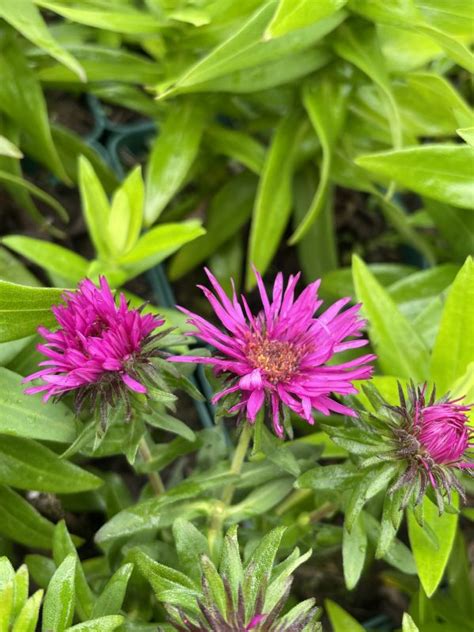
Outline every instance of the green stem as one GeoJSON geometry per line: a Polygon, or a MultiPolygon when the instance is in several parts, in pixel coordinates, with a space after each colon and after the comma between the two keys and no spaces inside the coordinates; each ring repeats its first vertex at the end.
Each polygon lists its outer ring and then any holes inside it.
{"type": "MultiPolygon", "coordinates": [[[[225,513],[226,508],[231,504],[235,489],[234,483],[229,483],[224,489],[220,501],[216,501],[215,509],[212,516],[208,533],[208,540],[211,553],[213,552],[218,538],[222,533],[225,513]]],[[[247,452],[253,432],[253,426],[245,421],[238,443],[234,452],[230,468],[230,473],[236,475],[240,474],[247,452]]]]}
{"type": "MultiPolygon", "coordinates": [[[[155,494],[158,496],[165,492],[165,488],[160,475],[156,472],[151,471],[147,473],[148,478],[151,486],[155,494]]],[[[143,436],[139,444],[139,452],[142,458],[145,463],[150,463],[152,456],[146,440],[143,436]]]]}

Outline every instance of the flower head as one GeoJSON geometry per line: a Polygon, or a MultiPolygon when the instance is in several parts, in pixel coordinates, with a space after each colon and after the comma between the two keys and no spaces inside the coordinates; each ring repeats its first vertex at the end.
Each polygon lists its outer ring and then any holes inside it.
{"type": "Polygon", "coordinates": [[[52,310],[59,326],[56,330],[52,331],[44,327],[39,327],[38,331],[45,340],[37,348],[47,359],[40,362],[41,370],[25,378],[26,383],[40,378],[43,383],[26,389],[27,394],[43,392],[45,401],[52,397],[59,397],[74,390],[78,407],[88,398],[94,401],[100,396],[107,404],[114,404],[119,397],[126,398],[128,391],[147,393],[146,377],[150,370],[150,358],[157,353],[152,343],[157,337],[151,333],[163,324],[163,320],[151,314],[142,315],[141,310],[130,309],[124,295],[120,294],[118,306],[105,277],[100,277],[100,288],[87,278],[79,283],[77,291],[64,293],[65,304],[54,306],[52,310]]]}
{"type": "Polygon", "coordinates": [[[198,315],[181,308],[190,317],[188,322],[198,330],[190,334],[213,346],[219,354],[208,357],[174,357],[173,361],[185,361],[211,364],[217,374],[223,374],[227,381],[226,387],[214,397],[214,403],[226,396],[237,397],[237,402],[230,406],[228,413],[238,413],[253,424],[258,413],[265,404],[271,412],[274,430],[278,436],[283,437],[282,412],[289,409],[313,425],[312,410],[318,410],[327,416],[332,411],[354,416],[354,411],[333,399],[332,394],[344,395],[357,393],[352,381],[371,377],[372,368],[368,363],[376,357],[368,354],[340,364],[327,364],[337,353],[366,345],[368,341],[360,337],[364,322],[359,316],[359,304],[342,310],[350,302],[350,298],[341,299],[320,315],[315,317],[315,312],[322,304],[317,294],[320,281],[310,283],[296,299],[295,288],[301,274],[290,276],[285,289],[282,273],[276,276],[271,300],[267,294],[261,276],[255,272],[263,309],[255,316],[243,295],[240,304],[235,292],[230,300],[211,272],[206,271],[215,293],[199,285],[226,331],[216,327],[198,315]]]}
{"type": "Polygon", "coordinates": [[[388,406],[398,423],[394,430],[395,449],[399,457],[407,461],[408,466],[403,476],[395,485],[394,489],[419,480],[419,499],[428,485],[432,487],[437,497],[444,492],[448,494],[451,488],[455,488],[463,497],[464,491],[454,473],[456,469],[467,470],[474,468],[474,462],[468,453],[474,446],[472,429],[468,424],[468,413],[473,406],[459,403],[463,398],[449,400],[449,393],[437,401],[434,387],[428,399],[426,395],[426,384],[418,387],[410,384],[407,389],[407,399],[399,386],[399,406],[388,406]]]}

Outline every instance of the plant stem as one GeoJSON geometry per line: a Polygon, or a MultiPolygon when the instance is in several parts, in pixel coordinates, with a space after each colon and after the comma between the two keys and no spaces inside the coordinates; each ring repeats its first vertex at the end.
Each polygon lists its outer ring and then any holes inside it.
{"type": "MultiPolygon", "coordinates": [[[[154,492],[158,496],[166,491],[160,475],[156,472],[148,472],[147,475],[151,486],[154,492]]],[[[139,452],[142,458],[145,463],[150,463],[152,456],[147,443],[145,437],[142,437],[139,444],[139,452]]]]}
{"type": "MultiPolygon", "coordinates": [[[[212,554],[215,547],[217,539],[221,535],[226,508],[231,504],[235,488],[234,483],[229,483],[224,489],[220,501],[216,502],[215,509],[212,516],[208,534],[209,547],[212,554]]],[[[243,428],[231,462],[230,473],[238,475],[241,471],[253,432],[253,426],[246,422],[243,428]]]]}

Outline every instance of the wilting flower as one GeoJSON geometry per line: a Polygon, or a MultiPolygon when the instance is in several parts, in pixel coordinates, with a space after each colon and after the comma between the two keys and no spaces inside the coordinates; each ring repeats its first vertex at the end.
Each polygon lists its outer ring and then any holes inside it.
{"type": "MultiPolygon", "coordinates": [[[[219,564],[215,566],[205,552],[192,569],[188,565],[185,573],[174,570],[174,587],[172,591],[167,590],[167,579],[162,584],[159,579],[154,585],[156,597],[164,606],[168,614],[171,627],[179,632],[291,632],[322,632],[318,622],[319,608],[315,607],[315,600],[311,598],[298,604],[283,615],[293,581],[292,572],[309,557],[310,552],[298,557],[297,551],[279,565],[274,566],[275,554],[284,532],[282,528],[275,529],[264,536],[252,555],[244,564],[241,559],[236,527],[232,527],[225,537],[219,564]]],[[[137,567],[146,579],[153,575],[150,569],[154,568],[154,575],[167,577],[170,570],[162,564],[158,565],[141,551],[134,554],[137,567]]],[[[185,534],[195,528],[182,519],[179,523],[185,534]]]]}
{"type": "Polygon", "coordinates": [[[100,288],[87,278],[79,283],[77,291],[64,293],[65,304],[54,306],[52,310],[59,326],[56,330],[52,331],[44,327],[39,327],[38,331],[45,340],[37,348],[47,359],[41,362],[42,369],[25,378],[24,382],[41,379],[43,383],[26,389],[25,393],[32,394],[42,392],[45,401],[52,397],[59,397],[70,391],[74,391],[76,404],[79,409],[85,400],[94,405],[99,402],[100,406],[114,405],[121,399],[128,403],[128,392],[147,393],[147,378],[153,373],[151,358],[159,353],[153,343],[167,332],[152,335],[153,331],[165,322],[152,314],[142,314],[140,309],[130,309],[125,297],[122,293],[117,304],[105,277],[100,277],[100,288]]]}
{"type": "Polygon", "coordinates": [[[398,406],[387,406],[398,422],[393,428],[395,448],[398,457],[407,461],[408,468],[395,484],[392,490],[418,482],[418,501],[423,495],[430,484],[440,504],[442,500],[440,495],[444,493],[448,494],[453,487],[464,497],[464,491],[455,474],[456,470],[471,470],[474,466],[474,462],[469,455],[470,449],[474,447],[472,428],[468,424],[468,413],[473,405],[460,404],[463,398],[449,400],[449,393],[437,401],[434,387],[428,399],[426,397],[426,384],[418,387],[409,384],[406,397],[399,385],[399,396],[400,402],[398,406]]]}
{"type": "Polygon", "coordinates": [[[213,275],[205,270],[216,294],[205,287],[199,286],[227,331],[222,331],[200,316],[181,308],[190,317],[188,322],[197,329],[190,334],[215,347],[219,355],[208,357],[197,356],[173,357],[173,361],[185,361],[209,364],[226,378],[226,387],[213,398],[214,403],[226,396],[237,397],[237,402],[230,406],[228,413],[238,413],[253,424],[260,409],[266,404],[271,413],[275,433],[282,438],[284,432],[281,420],[285,410],[290,409],[309,423],[313,424],[312,410],[317,410],[328,416],[332,411],[354,416],[354,411],[332,398],[332,394],[344,395],[357,393],[352,381],[370,377],[373,368],[367,364],[376,357],[369,354],[338,364],[327,364],[337,353],[366,345],[368,341],[360,337],[365,323],[359,316],[359,304],[342,311],[352,299],[344,298],[335,303],[319,316],[314,315],[322,303],[317,294],[320,280],[310,283],[296,299],[294,293],[300,274],[290,276],[285,289],[282,274],[278,274],[274,282],[272,300],[268,296],[260,275],[255,272],[263,310],[256,315],[252,313],[243,295],[240,304],[235,292],[231,301],[213,275]]]}

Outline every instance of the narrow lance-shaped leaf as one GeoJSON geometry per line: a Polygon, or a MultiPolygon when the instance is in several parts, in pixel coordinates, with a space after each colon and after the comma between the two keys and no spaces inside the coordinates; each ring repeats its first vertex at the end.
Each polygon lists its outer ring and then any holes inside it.
{"type": "Polygon", "coordinates": [[[74,588],[76,559],[74,555],[69,555],[58,568],[51,580],[45,595],[42,618],[42,632],[62,632],[68,628],[72,622],[74,613],[75,599],[75,592],[74,588]]]}
{"type": "Polygon", "coordinates": [[[90,162],[83,155],[79,159],[79,185],[83,211],[90,237],[93,242],[97,252],[100,257],[107,260],[110,255],[110,246],[108,242],[106,227],[108,226],[110,211],[110,205],[102,185],[95,172],[90,162]]]}
{"type": "Polygon", "coordinates": [[[378,356],[378,361],[387,374],[422,382],[427,379],[429,367],[429,355],[425,343],[410,323],[400,312],[395,303],[386,290],[382,287],[359,257],[354,256],[353,263],[353,276],[357,297],[362,303],[362,309],[369,322],[369,334],[378,356]]]}
{"type": "Polygon", "coordinates": [[[181,187],[197,154],[206,118],[205,110],[197,100],[187,99],[173,106],[163,127],[159,132],[152,148],[146,175],[146,190],[144,220],[147,227],[154,223],[168,203],[181,187]]]}
{"type": "Polygon", "coordinates": [[[20,489],[35,489],[39,491],[65,493],[73,493],[98,488],[102,483],[101,479],[73,464],[59,458],[54,452],[37,442],[29,439],[4,435],[0,443],[0,482],[11,485],[20,489]]]}
{"type": "Polygon", "coordinates": [[[0,485],[0,506],[2,510],[2,518],[0,521],[0,534],[14,541],[29,547],[34,547],[46,549],[51,548],[54,525],[47,520],[40,514],[21,496],[6,486],[0,485]]]}
{"type": "Polygon", "coordinates": [[[74,57],[57,42],[53,37],[42,17],[40,12],[33,2],[33,0],[18,0],[12,3],[8,0],[0,0],[0,16],[25,37],[38,46],[67,67],[78,76],[81,81],[86,81],[86,76],[84,70],[74,57]]]}
{"type": "Polygon", "coordinates": [[[334,41],[334,48],[340,56],[356,66],[371,78],[380,88],[387,102],[389,123],[391,128],[394,148],[399,148],[402,143],[402,133],[400,117],[396,102],[394,98],[389,77],[385,65],[385,61],[380,46],[375,26],[363,21],[356,20],[350,23],[343,24],[338,31],[334,41]]]}
{"type": "Polygon", "coordinates": [[[88,261],[80,255],[57,244],[21,235],[9,235],[3,238],[2,242],[14,251],[54,274],[60,273],[62,277],[69,281],[74,285],[79,281],[86,276],[88,261]]]}
{"type": "Polygon", "coordinates": [[[275,131],[267,156],[256,197],[250,234],[247,279],[246,284],[249,289],[256,283],[251,268],[252,263],[263,274],[274,256],[289,219],[292,201],[291,191],[295,152],[302,130],[301,115],[299,111],[294,111],[287,116],[282,118],[275,131]]]}
{"type": "Polygon", "coordinates": [[[289,32],[312,24],[330,15],[340,9],[346,4],[347,0],[321,0],[317,2],[313,0],[280,0],[277,9],[273,18],[265,33],[265,38],[279,37],[289,32]]]}
{"type": "Polygon", "coordinates": [[[444,308],[438,333],[432,355],[431,372],[440,394],[444,394],[465,372],[468,365],[474,359],[474,338],[473,334],[474,312],[474,260],[469,256],[457,275],[452,285],[444,308]]]}
{"type": "Polygon", "coordinates": [[[69,182],[68,177],[61,163],[52,139],[45,99],[38,78],[29,66],[21,46],[15,35],[8,30],[1,30],[0,35],[0,75],[2,79],[0,86],[0,110],[4,112],[21,126],[22,131],[27,134],[33,139],[37,149],[37,156],[40,161],[48,166],[62,181],[69,182]]]}
{"type": "MultiPolygon", "coordinates": [[[[458,515],[445,512],[443,515],[439,515],[438,508],[426,496],[423,502],[424,521],[431,532],[435,532],[438,543],[437,547],[427,533],[427,528],[419,525],[412,511],[408,512],[408,531],[410,543],[416,564],[420,581],[427,596],[431,597],[436,590],[443,576],[455,538],[458,520],[458,515]]],[[[454,507],[458,505],[457,494],[453,502],[454,507]]]]}
{"type": "Polygon", "coordinates": [[[289,240],[289,244],[294,244],[304,236],[325,205],[329,184],[333,148],[344,121],[349,87],[345,84],[335,79],[333,74],[326,73],[318,78],[305,84],[303,88],[303,102],[312,124],[320,140],[322,149],[322,159],[318,187],[310,207],[305,216],[289,240]]]}
{"type": "Polygon", "coordinates": [[[38,288],[25,286],[7,282],[0,280],[0,342],[19,339],[32,334],[36,332],[37,327],[41,324],[46,326],[51,325],[55,322],[54,316],[51,310],[51,306],[60,302],[61,296],[64,290],[49,288],[38,288]]]}
{"type": "Polygon", "coordinates": [[[422,146],[359,156],[356,160],[356,164],[384,179],[392,179],[399,184],[421,195],[455,206],[472,210],[472,204],[474,197],[474,182],[472,176],[472,165],[474,158],[474,148],[466,145],[429,144],[422,146]]]}

